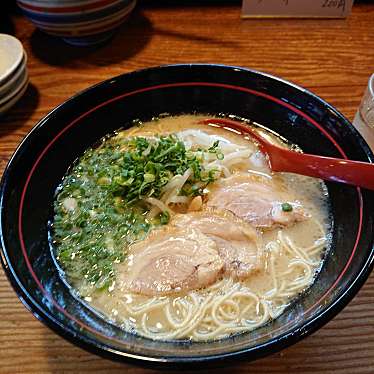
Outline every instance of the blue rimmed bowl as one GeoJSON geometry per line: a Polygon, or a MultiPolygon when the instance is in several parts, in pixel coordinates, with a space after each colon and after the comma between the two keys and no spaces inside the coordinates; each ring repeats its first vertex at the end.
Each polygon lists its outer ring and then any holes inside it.
{"type": "Polygon", "coordinates": [[[136,0],[43,0],[16,0],[19,6],[26,17],[37,27],[41,30],[51,35],[60,37],[68,43],[79,46],[86,46],[101,43],[107,40],[114,34],[116,30],[128,17],[136,5],[136,0]]]}
{"type": "Polygon", "coordinates": [[[101,318],[91,309],[77,301],[60,277],[50,253],[48,242],[48,221],[51,216],[55,189],[72,162],[103,136],[121,127],[130,127],[134,118],[146,121],[161,113],[179,114],[197,112],[215,114],[231,114],[253,120],[277,132],[309,153],[372,162],[374,157],[369,148],[355,129],[336,109],[308,91],[276,77],[242,68],[213,65],[187,65],[157,67],[126,74],[101,83],[77,95],[55,109],[39,122],[18,148],[7,166],[1,184],[1,228],[2,240],[1,259],[6,272],[21,300],[35,316],[59,334],[81,347],[116,360],[126,360],[161,367],[181,365],[185,368],[201,363],[208,363],[242,359],[252,360],[272,353],[292,344],[321,327],[338,313],[356,294],[368,276],[373,266],[374,192],[336,183],[327,183],[333,220],[332,245],[323,267],[312,287],[298,299],[277,319],[253,331],[214,342],[157,342],[124,331],[101,318]]]}

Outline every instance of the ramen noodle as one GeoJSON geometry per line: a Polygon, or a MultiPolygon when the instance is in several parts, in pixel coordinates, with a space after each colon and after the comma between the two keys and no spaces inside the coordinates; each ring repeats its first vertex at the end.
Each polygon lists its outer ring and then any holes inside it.
{"type": "MultiPolygon", "coordinates": [[[[135,126],[104,138],[98,145],[87,150],[66,175],[57,191],[52,235],[56,258],[75,293],[87,302],[105,318],[126,330],[153,339],[169,340],[180,339],[206,341],[252,330],[276,318],[304,291],[313,283],[322,264],[329,237],[329,215],[327,190],[321,180],[291,174],[271,172],[264,155],[249,137],[213,124],[209,126],[198,122],[204,117],[196,115],[182,115],[154,119],[147,123],[138,122],[135,126]]],[[[262,127],[256,130],[284,147],[291,147],[262,127]]]]}

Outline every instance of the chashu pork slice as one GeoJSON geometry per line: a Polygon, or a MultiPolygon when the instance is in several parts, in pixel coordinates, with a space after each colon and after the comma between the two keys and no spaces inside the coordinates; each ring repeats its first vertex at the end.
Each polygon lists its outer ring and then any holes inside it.
{"type": "Polygon", "coordinates": [[[200,211],[192,212],[185,214],[178,214],[174,216],[170,224],[181,228],[186,227],[199,230],[213,240],[217,245],[219,254],[224,263],[224,275],[232,277],[236,279],[244,279],[251,275],[254,271],[263,267],[263,254],[262,245],[259,234],[250,224],[234,215],[232,212],[226,210],[213,208],[207,208],[200,211]]]}
{"type": "Polygon", "coordinates": [[[159,296],[206,287],[215,282],[222,272],[223,262],[219,255],[216,242],[197,229],[168,225],[162,228],[152,231],[145,240],[137,242],[129,247],[127,259],[123,264],[119,265],[118,273],[123,287],[133,292],[149,296],[159,296]]]}
{"type": "Polygon", "coordinates": [[[309,216],[300,203],[291,194],[279,179],[247,174],[235,174],[212,185],[208,197],[207,206],[227,209],[250,223],[255,227],[264,229],[282,226],[289,226],[299,221],[305,220],[309,216]]]}

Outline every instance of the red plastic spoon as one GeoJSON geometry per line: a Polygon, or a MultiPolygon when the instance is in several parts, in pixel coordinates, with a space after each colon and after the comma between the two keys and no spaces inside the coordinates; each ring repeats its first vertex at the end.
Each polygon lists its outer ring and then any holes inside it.
{"type": "Polygon", "coordinates": [[[211,118],[200,121],[198,122],[202,124],[214,124],[219,126],[233,129],[249,135],[257,141],[261,151],[267,155],[271,170],[277,172],[289,172],[319,178],[326,180],[354,185],[374,190],[374,164],[356,161],[327,157],[301,153],[286,149],[271,143],[254,130],[243,123],[232,120],[211,118]]]}

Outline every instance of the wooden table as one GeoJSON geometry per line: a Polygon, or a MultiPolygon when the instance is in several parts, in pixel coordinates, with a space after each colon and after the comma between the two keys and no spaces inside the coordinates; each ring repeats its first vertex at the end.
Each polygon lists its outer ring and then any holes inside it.
{"type": "MultiPolygon", "coordinates": [[[[74,48],[41,33],[19,15],[12,15],[8,32],[13,32],[26,47],[31,82],[26,94],[5,118],[0,119],[0,166],[2,170],[18,144],[35,123],[54,107],[77,92],[100,81],[116,75],[152,65],[189,62],[205,62],[229,64],[253,68],[277,75],[310,89],[336,107],[351,120],[354,116],[370,74],[374,72],[374,5],[368,2],[356,4],[352,15],[346,20],[240,20],[240,4],[214,5],[210,2],[206,6],[187,4],[182,5],[142,3],[112,41],[101,48],[81,49],[74,48]]],[[[313,335],[275,355],[250,363],[243,363],[214,372],[221,373],[247,372],[258,373],[367,373],[374,374],[374,275],[372,275],[354,300],[332,321],[313,335]]],[[[142,373],[153,372],[130,365],[110,362],[89,353],[63,340],[34,318],[20,303],[2,271],[0,271],[0,373],[77,373],[81,372],[110,373],[123,372],[142,373]]],[[[7,26],[0,23],[0,29],[7,26]]]]}

